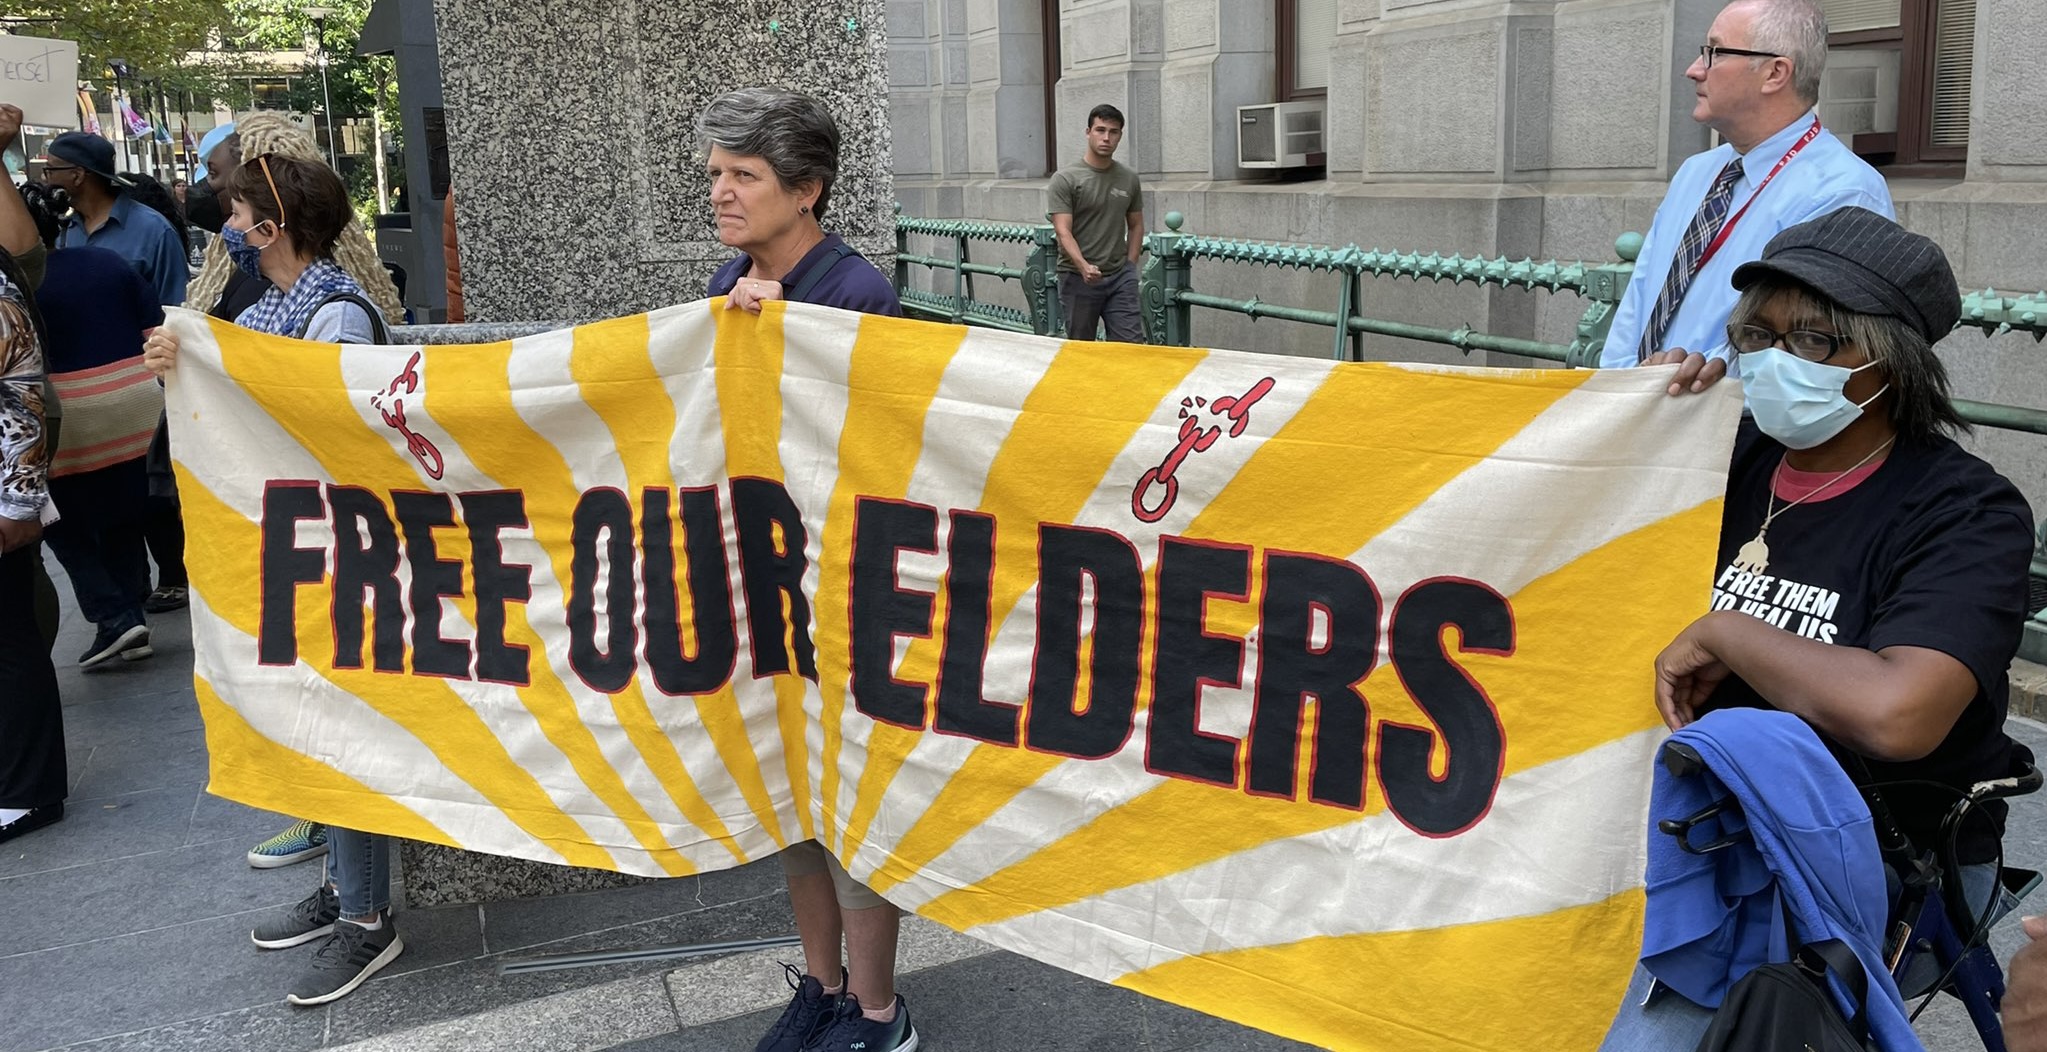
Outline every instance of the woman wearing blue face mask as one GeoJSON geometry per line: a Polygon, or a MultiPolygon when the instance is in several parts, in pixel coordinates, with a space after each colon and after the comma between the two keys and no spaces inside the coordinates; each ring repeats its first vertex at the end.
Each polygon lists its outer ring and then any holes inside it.
{"type": "MultiPolygon", "coordinates": [[[[352,213],[344,185],[324,163],[264,154],[243,162],[226,185],[232,211],[221,232],[235,267],[260,273],[272,286],[236,318],[237,324],[265,333],[333,343],[388,343],[384,319],[356,281],[333,258],[334,248],[352,213]]],[[[250,936],[254,945],[270,951],[320,941],[308,969],[290,988],[286,999],[298,1005],[320,1005],[344,997],[396,958],[405,949],[390,912],[390,837],[328,827],[323,844],[327,855],[326,880],[300,903],[255,926],[250,936]]],[[[179,340],[169,330],[159,328],[144,342],[144,364],[159,375],[176,366],[179,340]]],[[[319,854],[300,850],[300,858],[319,854]]]]}
{"type": "MultiPolygon", "coordinates": [[[[1712,612],[1687,627],[1657,659],[1658,705],[1673,730],[1716,706],[1761,705],[1793,712],[1815,726],[1857,783],[1924,780],[1957,789],[2004,774],[2024,748],[2003,735],[2007,671],[2025,619],[2026,576],[2033,544],[2031,511],[2013,484],[1949,437],[1965,428],[1950,400],[1946,371],[1931,348],[1959,318],[1959,292],[1939,246],[1870,211],[1849,208],[1787,230],[1733,277],[1742,294],[1728,323],[1753,421],[1744,421],[1731,464],[1712,612]]],[[[1909,839],[1928,844],[1955,794],[1919,784],[1884,794],[1909,839]]],[[[1964,861],[1991,861],[1998,831],[1988,824],[1963,832],[1964,861]]]]}
{"type": "MultiPolygon", "coordinates": [[[[1728,325],[1752,419],[1742,422],[1730,467],[1711,611],[1687,626],[1656,660],[1656,704],[1673,731],[1714,709],[1760,706],[1796,714],[1814,729],[1852,782],[1875,793],[1904,837],[1921,849],[1938,846],[1942,819],[1973,783],[2009,775],[2032,756],[2004,733],[2008,670],[2025,620],[2033,517],[2015,486],[1950,437],[1965,428],[1950,399],[1947,375],[1932,347],[1960,317],[1957,283],[1939,246],[1866,209],[1846,209],[1784,231],[1732,278],[1742,293],[1728,325]]],[[[1605,1048],[1691,1047],[1712,1015],[1639,976],[1605,1048]]],[[[1992,905],[2005,806],[1995,802],[1972,810],[1954,839],[1965,897],[1979,910],[1992,905]]],[[[1698,355],[1670,351],[1646,364],[1682,363],[1671,393],[1703,390],[1720,372],[1698,355]]]]}

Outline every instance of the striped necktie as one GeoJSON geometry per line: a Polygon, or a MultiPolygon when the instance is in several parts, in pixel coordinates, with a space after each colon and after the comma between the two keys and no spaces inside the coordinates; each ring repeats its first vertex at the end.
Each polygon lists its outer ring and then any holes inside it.
{"type": "Polygon", "coordinates": [[[1722,170],[1710,188],[1685,232],[1646,327],[1637,354],[1638,363],[1663,350],[1661,343],[1685,294],[1696,277],[1708,244],[1719,231],[1728,213],[1735,185],[1743,175],[1742,158],[1737,154],[1722,170]]]}

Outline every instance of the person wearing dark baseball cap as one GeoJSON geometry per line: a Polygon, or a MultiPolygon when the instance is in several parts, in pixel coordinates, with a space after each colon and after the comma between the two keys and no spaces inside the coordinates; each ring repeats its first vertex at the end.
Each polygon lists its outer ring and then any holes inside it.
{"type": "Polygon", "coordinates": [[[44,180],[68,193],[74,212],[59,240],[58,249],[87,244],[112,250],[136,268],[164,306],[182,305],[190,270],[179,234],[162,215],[131,198],[116,168],[113,145],[98,135],[82,132],[63,132],[45,147],[44,180]]]}
{"type": "MultiPolygon", "coordinates": [[[[1951,437],[1966,428],[1950,398],[1948,376],[1933,348],[1961,314],[1956,279],[1938,244],[1872,212],[1852,207],[1785,229],[1731,276],[1741,294],[1727,324],[1751,417],[1740,426],[1729,471],[1710,612],[1688,625],[1655,661],[1656,705],[1673,731],[1718,708],[1772,708],[1797,715],[1816,731],[1843,772],[1879,802],[1909,842],[1924,851],[1952,843],[1971,916],[1993,924],[2005,907],[1996,884],[2005,807],[1997,802],[1969,808],[1948,842],[1941,822],[1974,783],[2010,776],[2032,762],[2030,751],[2006,736],[2007,674],[2027,612],[2027,572],[2033,545],[2031,510],[2015,486],[1951,437]]],[[[1665,992],[1644,1003],[1645,969],[1615,1029],[1687,1018],[1703,1033],[1711,1011],[1665,992]]],[[[1672,352],[1655,363],[1681,363],[1674,395],[1712,383],[1699,356],[1672,352]]],[[[1898,985],[1906,998],[1923,979],[1909,970],[1898,985]]],[[[1659,923],[1653,903],[1644,928],[1653,937],[1659,923]]]]}

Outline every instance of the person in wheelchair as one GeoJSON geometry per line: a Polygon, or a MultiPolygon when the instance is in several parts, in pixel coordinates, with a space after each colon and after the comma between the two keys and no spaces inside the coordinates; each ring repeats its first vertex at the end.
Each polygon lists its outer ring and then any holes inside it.
{"type": "MultiPolygon", "coordinates": [[[[1921,849],[1947,851],[1958,863],[1963,900],[1995,919],[2004,804],[1986,801],[1943,834],[1943,821],[1975,784],[2030,768],[2031,752],[2005,735],[2007,670],[2020,638],[2033,537],[2030,509],[2014,485],[1952,439],[1966,428],[1950,400],[1947,374],[1932,347],[1959,318],[1959,292],[1939,246],[1872,212],[1851,207],[1783,231],[1732,279],[1742,294],[1728,322],[1729,341],[1739,354],[1747,408],[1730,465],[1711,611],[1684,628],[1655,661],[1656,705],[1673,731],[1716,708],[1761,706],[1795,714],[1815,729],[1840,767],[1871,801],[1880,833],[1891,826],[1921,849]]],[[[1658,998],[1640,973],[1605,1048],[1692,1047],[1712,1013],[1672,995],[1658,998]],[[1662,1016],[1662,1026],[1630,1027],[1629,1014],[1662,1016]]],[[[1702,391],[1726,371],[1697,353],[1670,351],[1644,364],[1680,364],[1671,393],[1702,391]]]]}

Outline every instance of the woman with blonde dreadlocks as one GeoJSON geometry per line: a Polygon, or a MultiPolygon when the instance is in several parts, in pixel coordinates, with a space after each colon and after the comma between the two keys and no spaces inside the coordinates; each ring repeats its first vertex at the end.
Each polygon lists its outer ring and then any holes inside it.
{"type": "MultiPolygon", "coordinates": [[[[314,138],[282,114],[265,111],[242,118],[234,124],[234,131],[206,158],[212,183],[237,170],[243,159],[266,155],[325,165],[325,158],[314,138]]],[[[352,278],[387,320],[403,318],[405,309],[396,288],[361,223],[351,215],[334,246],[331,260],[352,278]]],[[[237,269],[217,226],[207,246],[205,266],[188,286],[186,308],[214,312],[237,269]]],[[[215,314],[232,321],[234,314],[215,314]]],[[[249,295],[246,302],[253,303],[257,296],[249,295]]],[[[219,201],[224,214],[227,201],[219,201]]]]}
{"type": "MultiPolygon", "coordinates": [[[[229,191],[244,159],[266,156],[326,167],[322,152],[312,137],[280,113],[258,113],[242,118],[206,157],[212,202],[195,201],[191,215],[211,230],[204,268],[188,285],[186,307],[235,322],[271,289],[271,282],[256,265],[238,266],[233,249],[225,238],[229,191]]],[[[167,558],[157,540],[175,529],[175,551],[182,552],[183,539],[167,442],[161,431],[151,451],[151,496],[162,510],[152,517],[151,549],[161,567],[176,565],[175,582],[160,579],[148,609],[174,609],[186,603],[182,559],[167,558]]],[[[349,277],[386,320],[402,317],[404,309],[394,284],[358,220],[349,215],[327,259],[349,277]]],[[[328,850],[327,830],[320,824],[301,819],[248,851],[247,861],[254,868],[275,868],[322,857],[328,850]]]]}

